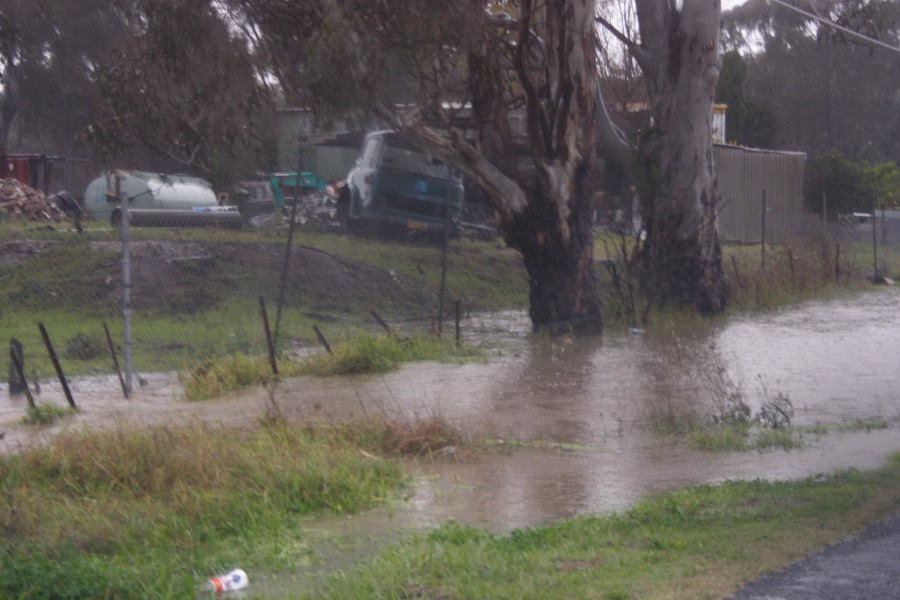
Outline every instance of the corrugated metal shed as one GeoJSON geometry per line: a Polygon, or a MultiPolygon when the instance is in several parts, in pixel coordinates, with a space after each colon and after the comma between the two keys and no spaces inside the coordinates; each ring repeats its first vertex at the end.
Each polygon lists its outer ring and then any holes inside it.
{"type": "Polygon", "coordinates": [[[803,208],[803,193],[806,153],[748,149],[734,146],[714,145],[713,152],[715,168],[717,173],[719,194],[722,201],[719,212],[719,223],[720,237],[723,241],[751,243],[762,241],[762,198],[764,189],[766,196],[766,241],[787,241],[799,223],[803,208]]]}

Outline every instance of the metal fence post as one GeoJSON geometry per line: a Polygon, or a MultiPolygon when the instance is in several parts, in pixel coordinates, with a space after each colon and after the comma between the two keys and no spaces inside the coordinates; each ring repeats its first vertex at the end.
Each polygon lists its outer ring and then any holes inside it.
{"type": "Polygon", "coordinates": [[[444,317],[444,303],[446,283],[447,261],[447,256],[449,243],[450,213],[452,182],[448,177],[447,186],[444,227],[442,249],[441,278],[439,304],[438,327],[438,334],[441,336],[444,317]]]}
{"type": "Polygon", "coordinates": [[[766,234],[766,220],[767,204],[766,189],[762,188],[762,204],[761,227],[761,271],[765,272],[766,234]]]}
{"type": "Polygon", "coordinates": [[[115,173],[115,193],[120,205],[121,217],[122,259],[123,293],[123,322],[124,350],[123,354],[125,374],[125,388],[129,394],[133,390],[132,379],[133,370],[132,365],[132,334],[131,311],[131,292],[132,288],[131,279],[130,250],[130,233],[129,224],[130,218],[128,205],[129,197],[121,192],[121,174],[115,173]]]}
{"type": "Polygon", "coordinates": [[[876,216],[877,194],[873,189],[872,196],[872,210],[871,214],[872,218],[872,227],[873,235],[872,233],[873,253],[873,279],[877,280],[879,276],[878,267],[877,238],[876,216]]]}

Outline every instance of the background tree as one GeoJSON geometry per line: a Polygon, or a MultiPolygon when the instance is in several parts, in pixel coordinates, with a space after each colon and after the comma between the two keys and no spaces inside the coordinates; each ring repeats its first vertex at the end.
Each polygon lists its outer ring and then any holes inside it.
{"type": "Polygon", "coordinates": [[[130,34],[125,24],[128,18],[127,4],[107,0],[85,0],[77,2],[58,0],[0,0],[0,145],[0,149],[53,154],[81,154],[85,149],[78,139],[99,97],[94,81],[99,65],[118,53],[130,34]]]}
{"type": "MultiPolygon", "coordinates": [[[[276,0],[249,0],[240,3],[247,17],[276,32],[285,30],[260,20],[260,15],[277,15],[277,25],[313,21],[318,24],[305,46],[303,80],[303,99],[310,105],[343,113],[363,112],[374,114],[436,156],[458,167],[487,193],[501,220],[507,243],[521,252],[529,276],[531,317],[536,329],[591,334],[602,330],[601,308],[593,264],[592,199],[591,170],[594,164],[594,87],[597,79],[593,1],[575,0],[548,3],[412,0],[401,4],[353,0],[291,3],[290,8],[276,0]],[[518,146],[510,125],[515,111],[523,111],[529,144],[518,146]]],[[[269,40],[267,47],[296,52],[292,36],[282,46],[269,40]]],[[[294,61],[283,58],[272,63],[275,70],[294,61]]]]}
{"type": "Polygon", "coordinates": [[[776,148],[778,127],[774,111],[767,101],[748,98],[745,86],[747,71],[747,62],[737,50],[731,50],[723,54],[721,72],[716,90],[716,102],[727,105],[727,142],[755,148],[776,148]]]}
{"type": "MultiPolygon", "coordinates": [[[[740,52],[747,65],[744,91],[746,100],[770,106],[777,123],[777,132],[773,147],[804,151],[812,156],[825,155],[836,149],[851,161],[875,163],[900,160],[900,96],[895,92],[900,86],[900,53],[865,42],[777,5],[758,0],[752,0],[726,14],[724,19],[725,47],[740,52]]],[[[824,18],[895,46],[900,45],[900,3],[892,0],[815,0],[811,9],[824,18]]]]}
{"type": "MultiPolygon", "coordinates": [[[[603,150],[624,163],[635,163],[635,150],[618,137],[600,101],[594,0],[569,0],[554,2],[470,0],[466,2],[412,0],[401,5],[359,0],[306,1],[287,5],[277,0],[232,0],[250,20],[269,28],[259,15],[277,15],[277,23],[316,22],[301,55],[296,53],[296,39],[290,36],[282,46],[269,39],[267,49],[283,48],[304,62],[304,97],[311,106],[371,112],[436,155],[460,168],[488,194],[500,218],[507,243],[521,252],[529,277],[531,318],[537,329],[591,333],[601,330],[602,320],[593,266],[592,218],[596,132],[608,141],[603,150]],[[523,111],[527,144],[518,146],[513,127],[518,111],[523,111]],[[472,111],[460,110],[468,102],[472,111]]],[[[650,235],[645,248],[646,284],[658,299],[670,299],[705,311],[722,309],[727,293],[716,228],[716,201],[708,131],[717,70],[719,4],[687,0],[681,10],[666,2],[638,1],[641,47],[619,32],[646,77],[656,129],[642,142],[642,157],[648,173],[646,212],[650,235]]],[[[274,68],[292,64],[291,59],[273,60],[274,68]]]]}
{"type": "Polygon", "coordinates": [[[260,161],[258,152],[264,137],[265,116],[270,106],[268,92],[262,84],[244,39],[233,31],[214,1],[206,0],[137,0],[132,4],[135,14],[130,23],[132,34],[115,61],[109,61],[99,68],[95,80],[101,96],[88,127],[88,139],[107,161],[111,158],[165,171],[187,170],[209,177],[215,184],[224,185],[234,176],[253,171],[260,161]]]}

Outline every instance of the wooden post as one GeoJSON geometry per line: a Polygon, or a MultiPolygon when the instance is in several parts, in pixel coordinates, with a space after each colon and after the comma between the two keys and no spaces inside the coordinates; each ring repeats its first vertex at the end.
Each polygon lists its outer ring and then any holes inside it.
{"type": "Polygon", "coordinates": [[[381,317],[375,310],[371,310],[371,314],[381,327],[385,330],[388,335],[392,335],[393,333],[390,327],[381,317]]]}
{"type": "Polygon", "coordinates": [[[455,302],[455,337],[457,350],[460,346],[461,334],[461,330],[460,326],[461,318],[461,302],[457,299],[455,302]]]}
{"type": "Polygon", "coordinates": [[[14,396],[28,389],[27,383],[24,378],[20,374],[15,364],[17,360],[22,370],[24,370],[24,352],[21,342],[14,338],[10,338],[10,354],[16,358],[16,361],[11,359],[9,367],[9,376],[8,380],[9,390],[9,395],[14,396]]]}
{"type": "Polygon", "coordinates": [[[129,399],[129,391],[126,385],[121,371],[119,365],[115,348],[107,323],[104,320],[103,325],[108,345],[114,365],[117,374],[122,388],[125,399],[129,399]]]}
{"type": "Polygon", "coordinates": [[[273,375],[278,376],[278,372],[274,345],[269,324],[264,297],[259,297],[258,301],[259,301],[261,315],[263,322],[264,330],[267,344],[269,360],[273,375]]]}
{"type": "Polygon", "coordinates": [[[49,336],[43,323],[41,321],[38,326],[44,342],[60,382],[68,403],[73,410],[77,408],[57,356],[50,340],[49,336]]]}
{"type": "Polygon", "coordinates": [[[326,339],[317,326],[313,325],[313,329],[319,341],[325,348],[328,353],[331,354],[333,353],[332,349],[330,345],[326,339]]]}
{"type": "Polygon", "coordinates": [[[838,282],[840,275],[840,255],[841,247],[839,241],[836,245],[835,260],[835,281],[838,282]]]}
{"type": "Polygon", "coordinates": [[[791,285],[794,286],[795,284],[795,274],[794,259],[792,250],[789,246],[787,249],[788,254],[791,285]]]}
{"type": "Polygon", "coordinates": [[[24,386],[22,390],[25,394],[30,407],[34,409],[36,406],[25,376],[23,367],[15,350],[11,346],[10,351],[10,356],[12,365],[18,377],[18,380],[23,383],[24,386]]]}

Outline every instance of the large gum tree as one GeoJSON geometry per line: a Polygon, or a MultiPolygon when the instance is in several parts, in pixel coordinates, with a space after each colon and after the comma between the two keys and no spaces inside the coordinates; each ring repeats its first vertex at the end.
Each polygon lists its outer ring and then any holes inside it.
{"type": "MultiPolygon", "coordinates": [[[[230,0],[234,23],[241,23],[290,99],[339,115],[374,114],[462,171],[485,191],[499,216],[507,244],[521,252],[528,275],[531,317],[535,330],[582,335],[601,333],[603,321],[593,258],[592,213],[598,148],[633,164],[639,154],[606,134],[613,131],[600,97],[595,0],[407,0],[401,3],[384,0],[230,0]]],[[[642,144],[640,156],[652,178],[646,178],[648,241],[645,247],[648,289],[704,310],[721,309],[727,291],[715,229],[715,187],[712,172],[709,126],[718,44],[719,0],[686,0],[683,9],[668,1],[637,0],[642,43],[631,45],[643,55],[639,62],[649,74],[655,129],[642,144]]]]}

